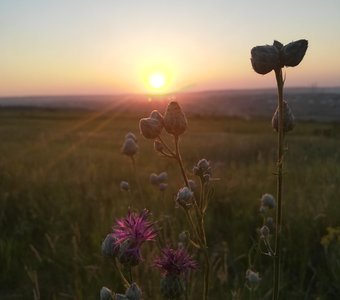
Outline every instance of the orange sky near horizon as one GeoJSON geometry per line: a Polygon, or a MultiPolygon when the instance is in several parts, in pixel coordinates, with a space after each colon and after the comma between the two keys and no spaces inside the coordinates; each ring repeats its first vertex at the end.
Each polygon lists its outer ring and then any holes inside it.
{"type": "Polygon", "coordinates": [[[134,93],[175,93],[181,91],[220,89],[240,89],[276,87],[273,74],[261,76],[253,71],[250,62],[250,50],[253,46],[272,43],[275,38],[285,43],[302,38],[309,39],[309,46],[305,58],[298,67],[284,69],[287,75],[286,86],[340,86],[340,42],[337,38],[340,34],[340,2],[327,0],[322,3],[304,0],[299,2],[287,0],[286,6],[295,10],[283,11],[279,4],[265,0],[260,7],[252,1],[232,4],[217,0],[201,3],[191,0],[184,3],[176,0],[170,2],[153,0],[137,2],[130,0],[113,2],[108,0],[97,2],[75,0],[71,2],[64,0],[48,3],[39,0],[25,2],[14,0],[0,6],[0,34],[2,38],[0,56],[0,96],[89,94],[134,93]],[[156,71],[165,74],[165,85],[157,90],[149,85],[149,76],[156,71]]]}

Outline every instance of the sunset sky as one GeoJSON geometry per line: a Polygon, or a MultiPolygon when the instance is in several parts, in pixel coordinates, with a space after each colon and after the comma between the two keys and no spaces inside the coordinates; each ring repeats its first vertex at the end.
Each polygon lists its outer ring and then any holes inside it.
{"type": "Polygon", "coordinates": [[[250,62],[250,50],[253,46],[272,43],[275,38],[283,43],[304,38],[309,40],[309,46],[305,58],[298,67],[286,69],[286,86],[340,86],[340,0],[310,0],[262,1],[242,0],[238,1],[198,0],[43,0],[0,0],[0,96],[30,95],[138,93],[151,93],[158,89],[157,85],[163,85],[160,91],[169,92],[220,89],[235,89],[273,87],[275,83],[273,73],[261,77],[252,70],[250,62]],[[153,73],[161,73],[164,78],[149,79],[153,73]],[[154,88],[150,84],[150,80],[156,81],[154,88]]]}

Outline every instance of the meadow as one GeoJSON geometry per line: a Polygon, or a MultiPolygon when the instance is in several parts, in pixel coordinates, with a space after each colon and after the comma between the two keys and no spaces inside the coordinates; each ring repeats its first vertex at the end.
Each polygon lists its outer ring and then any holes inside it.
{"type": "MultiPolygon", "coordinates": [[[[147,207],[161,230],[157,241],[146,246],[143,253],[145,261],[133,270],[134,277],[143,290],[145,299],[161,299],[159,291],[159,272],[149,265],[159,251],[158,246],[165,243],[176,244],[179,232],[189,229],[182,212],[175,206],[174,197],[183,183],[178,166],[156,154],[152,143],[139,135],[138,120],[146,114],[125,114],[116,109],[97,111],[50,109],[1,109],[0,117],[0,299],[99,299],[99,290],[104,285],[122,293],[124,289],[112,265],[101,253],[101,244],[116,219],[125,215],[129,206],[138,210],[147,207]],[[136,158],[136,177],[129,159],[120,152],[127,132],[133,132],[138,138],[139,152],[136,158]],[[168,187],[163,193],[149,183],[149,174],[168,172],[168,187]],[[131,192],[120,191],[121,180],[129,181],[131,192]]],[[[262,279],[252,296],[246,286],[245,274],[261,222],[259,211],[261,195],[265,193],[275,194],[276,188],[275,166],[276,148],[276,136],[268,119],[246,119],[218,116],[192,115],[188,114],[188,129],[181,138],[182,155],[188,176],[193,179],[192,168],[202,157],[211,162],[213,178],[206,224],[208,247],[212,265],[210,299],[270,299],[273,272],[271,258],[260,254],[255,267],[262,279]]],[[[301,122],[287,135],[284,174],[282,288],[281,299],[340,299],[340,123],[301,122]]],[[[196,299],[202,279],[199,270],[191,285],[192,299],[196,299]]]]}

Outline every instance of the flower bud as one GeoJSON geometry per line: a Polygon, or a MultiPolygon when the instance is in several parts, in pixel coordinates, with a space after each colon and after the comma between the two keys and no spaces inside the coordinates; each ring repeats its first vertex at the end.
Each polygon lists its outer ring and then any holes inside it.
{"type": "Polygon", "coordinates": [[[159,184],[159,190],[161,191],[165,191],[167,189],[168,185],[168,184],[163,182],[159,184]]]}
{"type": "Polygon", "coordinates": [[[272,228],[274,227],[274,222],[272,217],[267,217],[266,222],[267,227],[272,228]]]}
{"type": "Polygon", "coordinates": [[[158,185],[159,183],[158,179],[158,175],[154,173],[151,173],[149,179],[151,184],[154,185],[158,185]]]}
{"type": "Polygon", "coordinates": [[[117,250],[116,245],[116,241],[112,234],[108,234],[102,243],[101,249],[104,256],[113,258],[116,257],[118,251],[117,250]]]}
{"type": "Polygon", "coordinates": [[[130,300],[141,300],[142,298],[142,292],[141,290],[136,283],[132,283],[128,288],[125,293],[126,297],[130,300]]]}
{"type": "Polygon", "coordinates": [[[191,206],[192,204],[193,193],[188,187],[184,187],[180,189],[177,194],[176,201],[179,205],[185,208],[191,206]]]}
{"type": "MultiPolygon", "coordinates": [[[[284,133],[288,133],[287,132],[292,130],[295,126],[295,118],[291,111],[291,110],[287,102],[285,101],[283,101],[283,129],[284,133]]],[[[273,116],[272,121],[272,126],[278,133],[278,123],[279,115],[278,108],[277,108],[273,116]]]]}
{"type": "Polygon", "coordinates": [[[267,45],[263,45],[265,46],[257,46],[251,49],[251,60],[252,66],[255,72],[256,72],[263,75],[268,73],[274,69],[276,69],[280,67],[280,57],[278,48],[275,46],[267,45]]]}
{"type": "Polygon", "coordinates": [[[270,194],[267,193],[265,194],[261,197],[261,205],[267,208],[271,209],[275,208],[276,204],[275,198],[270,194]]]}
{"type": "Polygon", "coordinates": [[[184,286],[182,282],[181,281],[180,277],[176,276],[166,276],[161,279],[161,293],[165,298],[170,299],[176,299],[180,297],[183,294],[184,290],[184,286]]]}
{"type": "Polygon", "coordinates": [[[249,269],[246,272],[246,278],[248,282],[251,286],[255,286],[259,284],[261,280],[260,276],[258,275],[260,274],[249,269]]]}
{"type": "Polygon", "coordinates": [[[195,191],[197,189],[197,185],[195,181],[191,179],[188,180],[189,187],[191,191],[195,191]]]}
{"type": "Polygon", "coordinates": [[[179,242],[184,243],[182,244],[187,244],[189,240],[189,233],[186,231],[182,231],[178,236],[179,242]]]}
{"type": "Polygon", "coordinates": [[[102,287],[100,291],[100,300],[113,300],[112,291],[106,287],[102,287]]]}
{"type": "Polygon", "coordinates": [[[125,135],[125,139],[127,139],[131,138],[132,139],[137,143],[137,139],[135,135],[136,134],[131,133],[133,132],[129,132],[125,135]]]}
{"type": "Polygon", "coordinates": [[[209,162],[205,159],[202,159],[198,161],[197,166],[203,173],[207,172],[209,170],[210,166],[209,162]]]}
{"type": "Polygon", "coordinates": [[[126,181],[121,181],[120,183],[120,187],[121,191],[129,191],[130,187],[128,182],[126,181]]]}
{"type": "Polygon", "coordinates": [[[114,300],[129,300],[129,299],[126,295],[120,294],[115,294],[115,296],[114,300]]]}
{"type": "Polygon", "coordinates": [[[125,140],[124,143],[122,147],[122,152],[124,155],[131,156],[135,155],[138,151],[138,146],[135,141],[131,138],[129,138],[125,140]]]}
{"type": "Polygon", "coordinates": [[[163,120],[165,129],[169,134],[173,134],[174,136],[178,136],[185,132],[187,128],[187,121],[186,117],[178,103],[174,101],[171,101],[168,106],[163,120]]]}
{"type": "Polygon", "coordinates": [[[163,128],[163,126],[161,122],[157,119],[153,118],[142,118],[139,123],[139,125],[140,131],[143,136],[148,139],[153,139],[157,138],[160,134],[163,128]]]}
{"type": "Polygon", "coordinates": [[[150,118],[158,120],[162,125],[163,122],[163,118],[162,114],[158,111],[157,110],[153,110],[150,115],[150,118]]]}
{"type": "Polygon", "coordinates": [[[164,182],[168,179],[168,175],[167,172],[161,172],[158,176],[158,182],[164,182]]]}
{"type": "Polygon", "coordinates": [[[308,47],[308,41],[304,39],[300,39],[302,40],[295,41],[288,44],[283,47],[281,51],[281,60],[284,65],[287,66],[293,67],[298,65],[302,60],[305,54],[308,47]]]}
{"type": "Polygon", "coordinates": [[[125,266],[132,267],[137,265],[142,261],[139,250],[131,249],[131,241],[127,240],[121,244],[118,251],[117,257],[120,263],[125,266]]]}

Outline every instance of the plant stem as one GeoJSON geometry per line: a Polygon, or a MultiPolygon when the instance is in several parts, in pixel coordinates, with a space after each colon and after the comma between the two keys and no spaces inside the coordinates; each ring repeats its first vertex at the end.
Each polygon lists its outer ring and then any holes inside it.
{"type": "Polygon", "coordinates": [[[282,204],[283,192],[282,194],[283,178],[282,172],[283,164],[284,135],[283,104],[283,89],[284,81],[282,75],[282,69],[280,68],[275,70],[276,79],[277,83],[278,95],[278,129],[277,152],[277,204],[276,217],[275,240],[275,245],[274,252],[275,250],[274,261],[274,274],[273,291],[273,295],[272,300],[279,300],[280,277],[281,243],[282,219],[282,204]]]}
{"type": "Polygon", "coordinates": [[[118,272],[118,273],[120,276],[122,280],[125,287],[128,288],[130,285],[129,281],[126,279],[122,272],[117,263],[116,258],[113,259],[113,264],[115,268],[118,272]]]}
{"type": "Polygon", "coordinates": [[[174,136],[175,140],[175,156],[177,161],[178,161],[181,171],[186,186],[189,187],[188,179],[185,172],[181,156],[179,149],[179,136],[174,136]]]}

